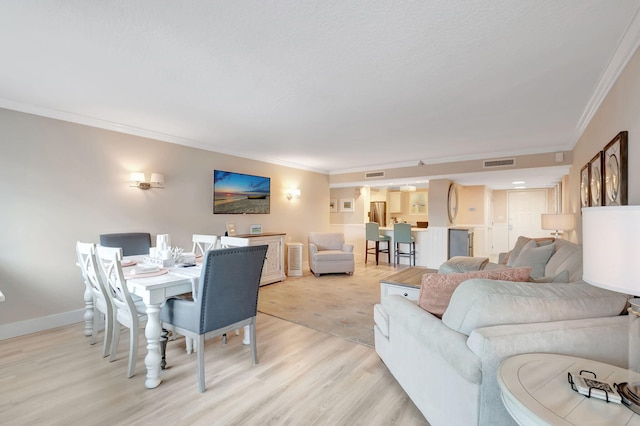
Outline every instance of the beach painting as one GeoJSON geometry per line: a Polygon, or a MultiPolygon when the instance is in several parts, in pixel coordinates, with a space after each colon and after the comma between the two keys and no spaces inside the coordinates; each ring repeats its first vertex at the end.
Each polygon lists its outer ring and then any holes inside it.
{"type": "Polygon", "coordinates": [[[214,172],[214,191],[213,214],[270,214],[270,178],[246,174],[216,170],[214,172]]]}

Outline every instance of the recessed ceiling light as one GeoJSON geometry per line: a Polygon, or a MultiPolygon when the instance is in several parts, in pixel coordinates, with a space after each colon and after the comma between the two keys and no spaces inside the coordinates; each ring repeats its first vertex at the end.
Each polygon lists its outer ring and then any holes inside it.
{"type": "Polygon", "coordinates": [[[526,186],[516,186],[515,189],[526,189],[526,186]]]}
{"type": "Polygon", "coordinates": [[[512,184],[515,185],[521,185],[525,183],[525,181],[513,181],[512,184]]]}

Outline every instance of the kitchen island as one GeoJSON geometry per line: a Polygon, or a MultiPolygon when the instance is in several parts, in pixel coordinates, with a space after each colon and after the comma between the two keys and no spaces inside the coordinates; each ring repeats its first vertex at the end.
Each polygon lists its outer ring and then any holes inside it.
{"type": "MultiPolygon", "coordinates": [[[[428,257],[427,259],[428,252],[425,247],[428,247],[427,237],[428,233],[428,228],[423,228],[411,227],[411,234],[414,238],[415,242],[416,258],[416,266],[428,267],[428,257]]],[[[389,236],[391,239],[390,244],[392,260],[395,248],[393,226],[389,227],[379,227],[380,234],[389,236]]],[[[399,260],[399,264],[404,265],[410,265],[410,259],[407,257],[401,257],[399,260]]],[[[400,250],[406,250],[408,246],[402,245],[400,250]]]]}

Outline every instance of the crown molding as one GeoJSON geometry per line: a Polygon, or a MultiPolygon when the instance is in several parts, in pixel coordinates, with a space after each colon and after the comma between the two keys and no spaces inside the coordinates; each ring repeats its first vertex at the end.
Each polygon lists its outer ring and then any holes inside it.
{"type": "Polygon", "coordinates": [[[574,147],[613,86],[635,52],[640,44],[640,9],[637,9],[628,26],[602,75],[577,125],[577,135],[571,146],[574,147]]]}

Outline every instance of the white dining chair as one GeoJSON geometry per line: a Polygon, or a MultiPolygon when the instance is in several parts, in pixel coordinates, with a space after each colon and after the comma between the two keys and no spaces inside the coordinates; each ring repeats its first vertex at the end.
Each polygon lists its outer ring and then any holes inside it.
{"type": "Polygon", "coordinates": [[[96,343],[99,324],[99,317],[103,316],[105,325],[104,334],[102,356],[105,357],[109,354],[111,344],[113,324],[113,309],[112,304],[101,276],[96,258],[96,245],[93,243],[85,243],[77,241],[76,246],[76,251],[78,259],[78,263],[81,269],[86,286],[92,296],[94,313],[91,340],[92,345],[96,343]]]}
{"type": "Polygon", "coordinates": [[[204,256],[208,250],[212,250],[216,248],[216,245],[218,237],[215,235],[193,234],[192,238],[193,244],[192,252],[194,253],[196,257],[204,256]]]}
{"type": "Polygon", "coordinates": [[[135,372],[138,344],[139,332],[147,323],[146,307],[141,299],[137,297],[134,299],[128,289],[121,265],[122,255],[122,249],[98,246],[96,249],[98,262],[106,288],[114,309],[114,323],[109,360],[112,362],[116,359],[117,349],[119,341],[120,327],[122,325],[128,328],[130,332],[129,357],[127,377],[132,377],[135,372]]]}
{"type": "Polygon", "coordinates": [[[221,247],[223,248],[242,247],[250,245],[250,240],[247,238],[228,236],[222,236],[220,239],[221,247]]]}

